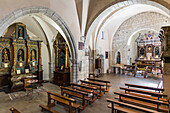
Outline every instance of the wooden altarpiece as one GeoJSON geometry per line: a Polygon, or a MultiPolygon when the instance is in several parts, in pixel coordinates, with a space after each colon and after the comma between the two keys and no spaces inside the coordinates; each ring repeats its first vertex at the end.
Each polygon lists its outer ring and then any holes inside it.
{"type": "Polygon", "coordinates": [[[69,50],[68,46],[66,42],[62,36],[61,34],[58,34],[53,46],[54,46],[55,54],[55,66],[54,77],[53,82],[57,85],[69,85],[70,83],[70,65],[69,61],[70,63],[69,56],[69,50]]]}
{"type": "Polygon", "coordinates": [[[23,89],[23,80],[26,76],[34,74],[37,74],[38,79],[42,78],[42,73],[41,54],[41,42],[43,41],[34,40],[30,40],[30,39],[27,33],[26,27],[24,24],[20,23],[15,23],[8,27],[8,28],[6,32],[3,37],[0,37],[0,59],[3,59],[1,60],[0,61],[0,87],[9,86],[13,90],[18,90],[23,89]]]}

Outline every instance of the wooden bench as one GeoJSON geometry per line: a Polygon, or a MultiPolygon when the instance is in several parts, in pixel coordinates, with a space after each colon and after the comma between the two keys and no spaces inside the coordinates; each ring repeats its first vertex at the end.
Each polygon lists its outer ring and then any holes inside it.
{"type": "Polygon", "coordinates": [[[92,87],[84,85],[77,84],[73,83],[70,83],[73,89],[79,90],[85,92],[87,92],[89,95],[90,93],[90,95],[92,99],[92,100],[89,101],[94,102],[98,97],[99,92],[98,94],[97,89],[96,87],[92,87]],[[92,97],[91,95],[92,93],[92,97]]]}
{"type": "Polygon", "coordinates": [[[105,88],[102,88],[106,85],[105,84],[91,81],[88,81],[80,80],[82,84],[86,84],[90,86],[95,87],[99,90],[99,96],[105,95],[101,92],[105,92],[105,88]]]}
{"type": "Polygon", "coordinates": [[[143,90],[130,88],[121,87],[119,88],[125,90],[125,94],[128,90],[128,92],[133,92],[140,93],[153,96],[158,97],[158,101],[159,99],[159,98],[163,97],[167,97],[167,95],[164,95],[166,94],[156,92],[143,90]]]}
{"type": "Polygon", "coordinates": [[[44,112],[42,111],[49,111],[51,113],[60,113],[56,111],[52,109],[50,109],[52,108],[44,105],[38,105],[43,109],[40,111],[44,112]]]}
{"type": "Polygon", "coordinates": [[[12,113],[22,113],[20,112],[16,109],[13,107],[9,109],[12,113]]]}
{"type": "Polygon", "coordinates": [[[81,91],[76,90],[71,88],[60,86],[61,90],[61,95],[64,95],[65,94],[71,97],[73,97],[80,98],[82,101],[82,106],[79,108],[82,110],[86,107],[88,106],[88,101],[89,103],[91,99],[92,98],[88,97],[88,93],[81,91]]]}
{"type": "Polygon", "coordinates": [[[109,87],[111,87],[110,82],[110,81],[103,80],[99,79],[87,78],[89,81],[94,81],[98,82],[105,83],[106,88],[105,92],[108,92],[109,91],[109,87]]]}
{"type": "Polygon", "coordinates": [[[161,88],[150,87],[148,86],[138,85],[125,83],[125,86],[128,86],[129,89],[129,87],[140,88],[145,89],[158,91],[159,92],[163,92],[165,90],[161,88]]]}
{"type": "Polygon", "coordinates": [[[142,107],[130,104],[118,101],[106,98],[107,101],[111,103],[108,105],[109,106],[107,107],[112,109],[112,113],[114,113],[115,110],[115,112],[119,111],[127,113],[140,113],[140,111],[145,112],[150,113],[159,113],[161,112],[157,112],[157,111],[142,107]],[[134,111],[133,109],[138,110],[140,110],[138,111],[134,111]],[[114,104],[116,104],[120,105],[118,106],[114,104]],[[128,109],[129,108],[130,108],[132,109],[128,109]]]}
{"type": "Polygon", "coordinates": [[[43,106],[45,105],[41,105],[39,106],[43,109],[41,110],[46,110],[50,111],[48,109],[54,106],[55,106],[55,102],[58,102],[63,104],[69,106],[69,113],[75,113],[77,109],[79,113],[80,111],[80,105],[76,103],[76,101],[74,99],[63,96],[59,94],[48,91],[47,90],[48,98],[48,103],[46,107],[43,106]],[[54,102],[53,103],[51,102],[53,99],[54,102]],[[73,112],[73,107],[75,109],[73,112]]]}
{"type": "MultiPolygon", "coordinates": [[[[131,92],[126,92],[126,94],[128,94],[142,97],[147,98],[158,100],[158,98],[153,96],[149,95],[140,94],[131,92]]],[[[164,98],[159,98],[159,100],[163,101],[168,102],[168,100],[164,98]]],[[[121,91],[121,93],[125,93],[125,91],[121,91]]]]}
{"type": "Polygon", "coordinates": [[[158,111],[163,111],[167,112],[168,108],[164,106],[160,106],[163,105],[164,105],[168,106],[169,104],[170,103],[158,100],[151,99],[138,96],[127,94],[115,92],[113,93],[120,96],[115,98],[120,100],[118,101],[122,101],[137,105],[153,109],[156,109],[158,111]]]}

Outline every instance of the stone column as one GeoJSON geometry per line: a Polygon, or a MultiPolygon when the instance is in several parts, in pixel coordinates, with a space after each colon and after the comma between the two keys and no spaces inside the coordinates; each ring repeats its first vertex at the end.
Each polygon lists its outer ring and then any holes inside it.
{"type": "Polygon", "coordinates": [[[30,46],[29,42],[31,41],[27,41],[27,59],[26,63],[27,69],[29,67],[30,59],[30,46]]]}
{"type": "Polygon", "coordinates": [[[71,68],[72,70],[71,74],[72,72],[71,76],[72,80],[71,78],[71,82],[76,83],[78,83],[78,79],[77,81],[78,75],[78,66],[77,59],[73,59],[71,68]]]}
{"type": "Polygon", "coordinates": [[[51,62],[47,63],[49,64],[49,79],[51,82],[52,78],[52,63],[51,62]]]}
{"type": "Polygon", "coordinates": [[[92,65],[93,69],[92,67],[93,70],[93,73],[95,73],[95,56],[96,50],[92,50],[92,58],[93,60],[92,65]]]}
{"type": "Polygon", "coordinates": [[[14,39],[12,43],[13,47],[13,65],[15,69],[16,67],[16,62],[17,58],[16,53],[16,39],[14,39]]]}

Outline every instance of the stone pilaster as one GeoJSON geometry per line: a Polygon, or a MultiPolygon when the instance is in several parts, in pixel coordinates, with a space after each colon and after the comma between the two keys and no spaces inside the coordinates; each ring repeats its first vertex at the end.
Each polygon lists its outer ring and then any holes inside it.
{"type": "Polygon", "coordinates": [[[72,80],[71,78],[72,81],[70,82],[77,83],[78,82],[77,77],[78,79],[78,64],[76,59],[74,59],[72,63],[71,70],[72,71],[71,74],[72,72],[71,76],[72,80]]]}

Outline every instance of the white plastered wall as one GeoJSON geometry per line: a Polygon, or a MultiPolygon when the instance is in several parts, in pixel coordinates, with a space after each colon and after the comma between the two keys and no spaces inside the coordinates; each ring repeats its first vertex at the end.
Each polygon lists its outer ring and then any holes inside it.
{"type": "Polygon", "coordinates": [[[43,42],[41,51],[42,59],[46,59],[44,60],[42,60],[43,70],[44,70],[43,73],[43,80],[49,80],[49,64],[48,66],[49,62],[49,57],[48,53],[49,55],[48,50],[45,44],[43,42]]]}

